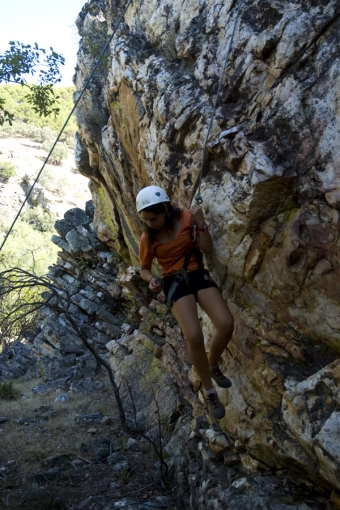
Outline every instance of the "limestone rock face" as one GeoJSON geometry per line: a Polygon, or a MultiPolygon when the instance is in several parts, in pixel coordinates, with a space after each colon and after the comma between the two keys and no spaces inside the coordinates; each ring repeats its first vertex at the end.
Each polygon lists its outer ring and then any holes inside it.
{"type": "Polygon", "coordinates": [[[317,467],[320,471],[322,476],[329,480],[335,487],[340,488],[339,472],[340,454],[339,436],[340,420],[339,392],[340,388],[340,360],[336,360],[318,373],[299,383],[290,386],[284,395],[282,405],[284,421],[297,440],[307,453],[311,460],[318,459],[317,467]]]}
{"type": "MultiPolygon", "coordinates": [[[[215,243],[213,254],[206,261],[235,317],[235,334],[223,358],[223,366],[234,383],[231,389],[218,392],[228,411],[221,427],[241,440],[253,457],[274,468],[288,467],[303,471],[314,481],[339,489],[339,383],[337,359],[340,351],[340,268],[339,264],[340,158],[340,39],[340,3],[336,0],[274,1],[255,0],[251,2],[180,0],[176,2],[145,0],[132,2],[76,112],[79,129],[76,146],[78,169],[90,178],[95,211],[94,226],[98,238],[116,249],[131,265],[136,265],[141,224],[134,207],[136,193],[145,185],[156,184],[164,187],[174,202],[188,208],[196,193],[205,142],[219,80],[231,42],[231,48],[207,146],[208,157],[204,168],[201,191],[204,211],[215,243]]],[[[79,94],[108,35],[112,34],[124,6],[119,1],[88,1],[76,21],[81,37],[75,81],[79,94]]],[[[85,234],[75,227],[74,234],[65,234],[69,246],[85,234]]],[[[205,315],[201,316],[208,346],[212,328],[205,315]]]]}

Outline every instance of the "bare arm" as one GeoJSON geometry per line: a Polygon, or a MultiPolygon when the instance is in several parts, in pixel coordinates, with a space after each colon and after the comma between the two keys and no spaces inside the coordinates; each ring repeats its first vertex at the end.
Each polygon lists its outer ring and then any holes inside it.
{"type": "Polygon", "coordinates": [[[151,268],[142,268],[140,272],[140,275],[143,280],[149,283],[149,288],[151,291],[159,293],[162,289],[160,281],[154,276],[153,275],[151,271],[151,268]]]}
{"type": "MultiPolygon", "coordinates": [[[[201,251],[207,254],[211,253],[213,249],[213,244],[211,236],[208,230],[200,230],[199,233],[200,234],[197,238],[197,243],[201,251]]],[[[202,209],[199,205],[196,204],[191,207],[190,211],[192,214],[195,222],[199,230],[205,226],[205,221],[202,209]]]]}

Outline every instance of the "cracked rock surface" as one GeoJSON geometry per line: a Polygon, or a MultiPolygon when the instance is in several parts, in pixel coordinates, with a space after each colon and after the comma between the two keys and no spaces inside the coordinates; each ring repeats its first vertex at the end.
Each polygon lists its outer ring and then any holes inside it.
{"type": "MultiPolygon", "coordinates": [[[[186,343],[176,322],[163,302],[162,295],[150,295],[146,284],[140,279],[137,267],[129,266],[110,248],[83,234],[83,249],[67,244],[66,237],[72,228],[88,228],[95,240],[96,236],[92,223],[94,210],[91,203],[86,203],[86,212],[75,208],[64,215],[66,219],[57,221],[58,238],[64,240],[66,248],[60,252],[57,264],[50,268],[50,277],[59,294],[69,296],[67,317],[64,309],[43,308],[40,315],[39,332],[25,343],[14,341],[0,354],[0,381],[21,378],[28,383],[32,379],[43,377],[32,385],[31,392],[34,397],[52,399],[53,405],[33,409],[33,415],[20,415],[16,423],[26,427],[39,425],[43,432],[48,422],[58,416],[58,409],[87,396],[92,403],[102,399],[113,400],[108,385],[109,381],[77,334],[86,332],[86,340],[112,368],[129,424],[134,423],[153,440],[161,441],[164,455],[171,475],[165,487],[173,496],[161,504],[166,508],[201,510],[254,508],[254,502],[262,509],[335,510],[333,502],[338,501],[339,361],[334,361],[315,372],[308,376],[310,362],[306,364],[305,356],[285,329],[281,330],[281,344],[256,340],[260,345],[254,351],[244,336],[240,351],[230,349],[227,354],[234,356],[231,364],[225,356],[223,370],[228,370],[233,384],[230,389],[218,389],[220,398],[227,404],[226,418],[217,422],[207,413],[200,391],[200,383],[191,366],[186,343]],[[302,356],[290,371],[277,360],[302,356]],[[242,378],[252,377],[252,386],[242,385],[242,378]],[[234,407],[243,416],[235,419],[234,407]],[[94,252],[88,250],[89,239],[94,252]],[[261,391],[267,400],[261,400],[261,391]]],[[[111,437],[122,434],[118,418],[107,414],[106,407],[92,408],[84,403],[74,418],[81,457],[65,449],[60,466],[48,465],[41,471],[31,473],[28,481],[41,489],[49,478],[64,480],[68,464],[94,462],[99,471],[92,475],[103,479],[100,500],[96,500],[96,509],[117,508],[118,503],[141,509],[157,503],[153,497],[145,507],[138,499],[120,499],[125,492],[118,483],[130,470],[132,488],[138,472],[143,474],[147,442],[144,438],[127,437],[115,448],[111,437]]],[[[65,506],[71,510],[92,509],[94,501],[91,490],[82,473],[75,469],[78,482],[86,484],[86,497],[81,504],[65,506]]],[[[10,425],[5,412],[0,418],[2,434],[10,425]]],[[[202,314],[202,325],[209,338],[210,325],[202,314]]],[[[13,476],[8,462],[0,467],[7,476],[13,476]]],[[[148,486],[143,477],[137,482],[148,486]]],[[[79,490],[73,497],[79,501],[79,490]]],[[[111,414],[112,403],[107,402],[111,414]]],[[[144,476],[153,476],[149,470],[144,476]]]]}
{"type": "MultiPolygon", "coordinates": [[[[93,227],[99,240],[114,248],[129,265],[136,266],[141,223],[133,206],[136,193],[146,184],[162,185],[175,203],[188,207],[196,193],[205,140],[220,75],[234,27],[235,32],[207,147],[208,155],[202,182],[203,207],[214,241],[214,253],[205,260],[235,317],[236,331],[221,364],[234,383],[229,392],[218,391],[228,415],[221,423],[222,430],[242,441],[250,455],[274,469],[289,468],[303,472],[316,483],[339,489],[339,411],[336,403],[339,386],[336,364],[340,349],[340,294],[339,247],[340,175],[339,154],[340,4],[336,1],[243,1],[236,21],[238,1],[175,1],[132,2],[113,40],[105,61],[84,96],[76,113],[79,127],[76,150],[78,169],[90,178],[95,211],[93,227]],[[322,396],[319,379],[327,376],[322,396]]],[[[75,84],[79,91],[95,62],[94,51],[105,34],[111,34],[123,7],[119,2],[87,2],[76,21],[81,36],[75,84]]],[[[202,313],[202,322],[208,347],[213,327],[202,313]]],[[[82,233],[77,229],[67,236],[75,248],[82,233]]],[[[194,403],[187,385],[181,384],[186,398],[194,403]]],[[[162,356],[172,357],[171,347],[166,343],[162,356]]],[[[173,377],[181,381],[181,370],[173,377]]]]}

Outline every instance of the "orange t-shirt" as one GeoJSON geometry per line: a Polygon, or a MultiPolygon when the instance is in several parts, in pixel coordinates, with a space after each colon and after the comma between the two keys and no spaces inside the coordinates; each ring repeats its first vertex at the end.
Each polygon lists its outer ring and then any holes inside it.
{"type": "MultiPolygon", "coordinates": [[[[145,233],[143,233],[140,242],[139,257],[141,268],[150,267],[154,258],[156,258],[162,269],[162,275],[165,276],[178,271],[183,267],[185,256],[184,254],[185,250],[189,248],[191,240],[191,231],[193,219],[192,215],[188,209],[183,209],[180,221],[180,231],[177,237],[172,241],[165,243],[160,243],[154,240],[149,248],[147,245],[145,233]]],[[[199,266],[195,255],[192,255],[188,266],[188,271],[198,270],[199,266]]]]}

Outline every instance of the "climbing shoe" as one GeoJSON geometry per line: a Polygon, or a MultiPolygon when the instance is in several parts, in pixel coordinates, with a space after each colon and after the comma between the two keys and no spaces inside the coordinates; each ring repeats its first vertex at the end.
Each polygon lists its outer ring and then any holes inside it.
{"type": "Polygon", "coordinates": [[[231,387],[232,384],[230,380],[225,376],[222,373],[218,366],[214,367],[210,367],[210,373],[211,377],[220,387],[227,388],[231,387]]]}
{"type": "Polygon", "coordinates": [[[209,411],[212,415],[214,418],[219,419],[223,418],[225,415],[225,411],[224,407],[220,401],[216,391],[215,392],[207,394],[203,391],[205,401],[208,407],[209,411]]]}

